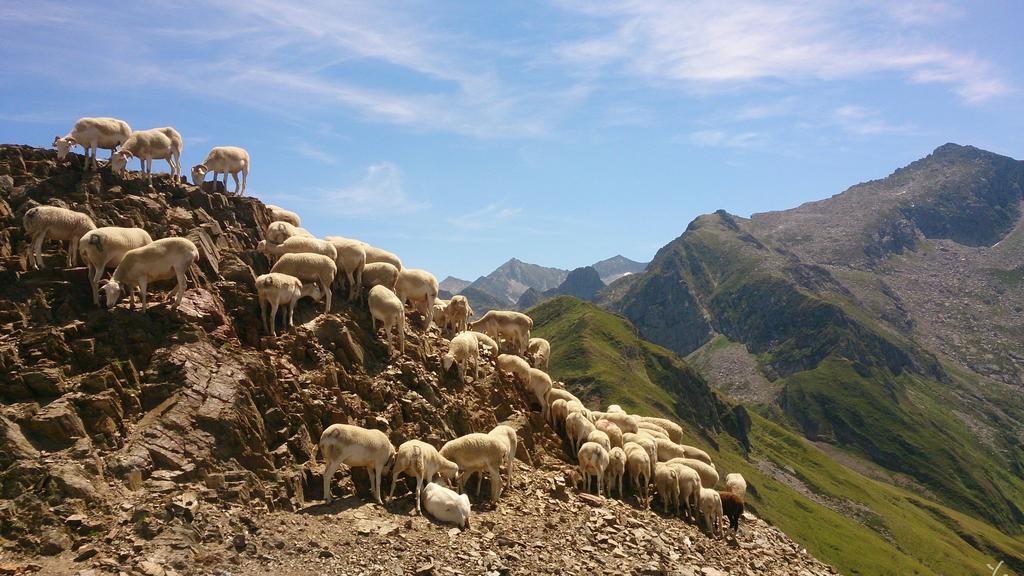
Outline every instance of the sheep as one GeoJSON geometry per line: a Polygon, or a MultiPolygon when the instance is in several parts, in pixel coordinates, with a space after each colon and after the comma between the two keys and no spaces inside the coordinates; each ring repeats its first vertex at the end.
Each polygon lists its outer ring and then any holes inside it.
{"type": "Polygon", "coordinates": [[[678,476],[679,472],[675,466],[670,466],[660,462],[655,465],[654,474],[654,481],[657,492],[663,503],[663,512],[668,515],[670,507],[678,511],[679,505],[679,487],[678,476]]]}
{"type": "Polygon", "coordinates": [[[597,496],[602,495],[603,489],[603,481],[605,473],[609,463],[609,455],[607,450],[600,444],[593,442],[585,442],[580,448],[577,454],[578,460],[579,470],[584,482],[584,492],[589,491],[590,485],[590,478],[594,475],[597,479],[597,496]]]}
{"type": "Polygon", "coordinates": [[[441,455],[455,462],[461,467],[462,471],[459,477],[459,492],[463,491],[466,481],[471,474],[477,472],[487,472],[491,479],[491,498],[494,502],[499,498],[502,491],[502,483],[500,473],[500,467],[507,457],[508,451],[508,442],[496,436],[480,433],[472,433],[447,442],[440,450],[441,455]]]}
{"type": "Polygon", "coordinates": [[[292,237],[287,239],[281,244],[270,243],[265,240],[261,240],[257,245],[257,251],[264,254],[268,254],[276,256],[280,256],[284,254],[319,254],[325,256],[336,262],[337,258],[337,254],[336,250],[332,244],[325,241],[314,238],[302,237],[292,237]]]}
{"type": "Polygon", "coordinates": [[[181,176],[181,157],[184,147],[184,142],[180,133],[172,127],[164,127],[152,129],[161,132],[169,138],[171,142],[171,157],[167,159],[172,169],[172,177],[177,183],[181,176]]]}
{"type": "Polygon", "coordinates": [[[525,386],[529,385],[530,381],[530,367],[528,363],[520,357],[509,354],[501,354],[497,357],[496,366],[499,371],[512,373],[521,384],[525,386]]]}
{"type": "Polygon", "coordinates": [[[376,323],[379,319],[383,324],[385,332],[385,339],[390,343],[392,327],[396,328],[400,355],[405,353],[405,310],[401,302],[393,292],[384,286],[374,286],[370,291],[368,302],[374,333],[377,329],[376,323]]]}
{"type": "Polygon", "coordinates": [[[544,370],[548,370],[551,349],[548,341],[542,338],[530,338],[528,342],[527,351],[527,355],[530,360],[533,367],[544,370]]]}
{"type": "Polygon", "coordinates": [[[561,432],[560,427],[564,429],[565,421],[569,413],[566,400],[557,397],[551,404],[549,415],[551,419],[551,423],[556,432],[561,432]]]}
{"type": "Polygon", "coordinates": [[[648,430],[652,431],[657,432],[657,437],[662,437],[666,439],[671,439],[671,438],[667,431],[662,427],[656,424],[649,422],[644,421],[637,419],[637,423],[638,429],[644,430],[648,430]]]}
{"type": "Polygon", "coordinates": [[[149,282],[177,277],[177,295],[171,309],[175,311],[180,304],[186,287],[186,273],[199,257],[198,249],[189,239],[177,237],[170,237],[157,240],[144,246],[126,251],[110,279],[102,287],[105,293],[107,308],[113,308],[122,294],[126,289],[130,294],[130,308],[134,310],[134,288],[138,287],[141,293],[141,302],[143,313],[147,308],[147,290],[149,282]]]}
{"type": "Polygon", "coordinates": [[[621,447],[613,447],[609,452],[609,463],[606,472],[605,484],[607,487],[607,491],[610,496],[614,489],[617,489],[620,499],[624,499],[623,492],[623,476],[625,472],[626,460],[626,455],[624,451],[621,447]]]}
{"type": "Polygon", "coordinates": [[[447,307],[450,301],[439,298],[434,301],[433,310],[431,315],[433,323],[438,327],[439,331],[442,335],[446,333],[448,329],[447,307]]]}
{"type": "Polygon", "coordinates": [[[651,438],[655,440],[663,440],[667,442],[671,442],[669,439],[668,435],[663,432],[651,429],[643,428],[639,428],[637,433],[651,438]]]}
{"type": "Polygon", "coordinates": [[[409,440],[400,445],[396,453],[394,463],[391,470],[391,488],[388,496],[389,500],[394,497],[394,492],[399,474],[416,477],[416,510],[422,513],[421,500],[421,492],[425,481],[429,484],[437,473],[450,481],[455,479],[459,471],[458,465],[442,456],[434,446],[419,440],[409,440]]]}
{"type": "Polygon", "coordinates": [[[287,222],[296,227],[301,227],[301,222],[300,217],[294,212],[275,205],[267,204],[265,206],[271,214],[272,221],[282,221],[287,222]]]}
{"type": "Polygon", "coordinates": [[[530,335],[530,331],[533,327],[533,320],[523,312],[491,310],[478,320],[468,324],[469,329],[483,332],[498,341],[502,336],[511,343],[514,354],[521,355],[526,351],[530,335]]]}
{"type": "Polygon", "coordinates": [[[666,431],[669,436],[669,439],[677,443],[681,442],[683,434],[683,430],[681,426],[669,420],[662,418],[643,416],[638,416],[637,419],[642,422],[646,422],[656,424],[666,431]]]}
{"type": "MultiPolygon", "coordinates": [[[[403,303],[410,302],[415,310],[419,311],[424,316],[426,329],[431,325],[434,303],[439,291],[438,283],[435,277],[427,271],[419,269],[400,269],[395,287],[395,292],[403,303]]],[[[425,343],[429,350],[429,338],[424,338],[425,343]]]]}
{"type": "Polygon", "coordinates": [[[743,476],[739,473],[731,473],[726,476],[724,481],[727,491],[731,492],[741,497],[745,497],[745,494],[747,485],[743,476]]]}
{"type": "Polygon", "coordinates": [[[612,413],[617,413],[626,414],[626,412],[622,409],[620,405],[616,404],[612,404],[607,407],[607,412],[612,413]]]}
{"type": "MultiPolygon", "coordinates": [[[[553,384],[546,397],[545,402],[549,407],[549,421],[553,426],[560,420],[551,412],[550,407],[556,400],[562,400],[563,404],[572,401],[580,401],[574,395],[563,389],[555,388],[553,384]]],[[[567,408],[563,413],[568,414],[567,408]]],[[[564,421],[564,415],[560,417],[564,421]]],[[[519,358],[514,356],[513,356],[513,358],[519,358]]]]}
{"type": "Polygon", "coordinates": [[[119,150],[111,154],[110,166],[113,173],[119,175],[123,175],[127,168],[128,159],[135,157],[139,159],[141,173],[148,178],[148,183],[152,186],[152,166],[153,160],[166,160],[171,168],[172,176],[176,166],[174,158],[177,149],[174,142],[163,130],[164,129],[154,129],[135,131],[121,146],[119,150]]]}
{"type": "Polygon", "coordinates": [[[623,443],[623,439],[621,429],[614,423],[606,419],[599,419],[595,424],[596,428],[604,432],[609,438],[610,443],[612,447],[622,447],[623,443]]]}
{"type": "Polygon", "coordinates": [[[565,420],[566,431],[572,446],[574,452],[578,451],[580,445],[584,443],[591,433],[596,429],[592,423],[581,413],[577,412],[571,412],[565,420]]]}
{"type": "Polygon", "coordinates": [[[387,263],[392,265],[399,271],[403,270],[402,262],[398,256],[390,252],[377,247],[372,246],[362,242],[366,255],[366,263],[387,263]]]}
{"type": "Polygon", "coordinates": [[[328,504],[332,501],[330,486],[335,472],[342,463],[350,467],[366,467],[370,478],[371,490],[377,503],[383,505],[380,495],[380,485],[382,474],[397,452],[386,435],[382,431],[343,424],[333,424],[323,431],[320,440],[313,453],[312,458],[315,462],[317,449],[323,453],[326,464],[323,480],[324,501],[328,504]]]}
{"type": "MultiPolygon", "coordinates": [[[[339,271],[344,271],[348,282],[348,301],[354,300],[361,290],[366,259],[365,249],[360,243],[339,237],[328,236],[324,239],[333,246],[337,254],[336,263],[339,271]]],[[[339,274],[338,279],[339,287],[341,278],[339,274]]],[[[393,284],[388,288],[394,288],[393,284]]]]}
{"type": "Polygon", "coordinates": [[[713,466],[709,465],[703,461],[685,458],[674,458],[666,462],[670,464],[676,463],[685,465],[693,469],[699,474],[701,481],[701,485],[706,488],[714,488],[718,481],[719,477],[718,473],[713,466]]]}
{"type": "Polygon", "coordinates": [[[589,433],[586,439],[587,442],[594,442],[599,444],[607,450],[611,450],[611,444],[608,435],[603,431],[595,429],[589,433]]]}
{"type": "Polygon", "coordinates": [[[219,173],[224,173],[224,187],[227,191],[227,177],[230,172],[235,185],[234,194],[244,194],[246,190],[247,178],[251,165],[249,154],[244,148],[231,146],[213,147],[203,162],[193,167],[191,173],[193,182],[196,186],[200,186],[208,173],[212,171],[214,175],[214,183],[219,173]],[[242,175],[240,187],[238,173],[242,175]]]}
{"type": "Polygon", "coordinates": [[[83,260],[87,265],[94,305],[99,305],[99,283],[106,268],[115,267],[119,264],[125,252],[151,243],[153,238],[142,228],[100,227],[86,232],[79,241],[79,252],[83,260]]]}
{"type": "Polygon", "coordinates": [[[117,147],[125,142],[133,134],[130,126],[125,122],[116,118],[102,117],[93,118],[89,117],[78,118],[69,134],[62,137],[56,136],[52,145],[57,149],[58,160],[63,160],[74,145],[81,145],[85,150],[85,163],[84,168],[88,171],[90,159],[94,169],[98,168],[97,153],[99,148],[111,150],[112,155],[117,147]]]}
{"type": "Polygon", "coordinates": [[[478,342],[475,337],[471,334],[463,332],[457,335],[450,341],[449,348],[449,352],[444,355],[442,359],[442,363],[445,371],[449,370],[453,363],[458,362],[460,380],[465,381],[467,374],[467,364],[473,367],[473,376],[474,380],[479,380],[479,347],[478,342]]]}
{"type": "Polygon", "coordinates": [[[284,242],[289,238],[297,236],[315,238],[312,234],[303,228],[295,226],[286,221],[274,221],[269,224],[265,232],[264,236],[267,241],[276,244],[280,244],[284,242]]]}
{"type": "Polygon", "coordinates": [[[707,532],[717,536],[720,530],[720,525],[723,512],[723,505],[721,497],[719,493],[713,489],[701,487],[699,494],[699,512],[704,518],[707,532]]]}
{"type": "Polygon", "coordinates": [[[701,482],[699,474],[693,468],[679,464],[671,463],[673,464],[666,463],[666,465],[676,468],[678,472],[679,498],[679,503],[686,517],[690,517],[696,521],[697,519],[699,493],[701,486],[701,482]]]}
{"type": "Polygon", "coordinates": [[[591,416],[595,419],[604,418],[614,423],[621,429],[623,433],[638,433],[637,419],[633,416],[622,413],[602,412],[593,411],[591,416]]]}
{"type": "Polygon", "coordinates": [[[467,495],[457,493],[436,483],[430,482],[422,489],[423,506],[430,515],[441,522],[451,523],[461,528],[470,529],[470,502],[467,495]]]}
{"type": "Polygon", "coordinates": [[[642,435],[624,432],[623,435],[623,442],[626,443],[632,442],[638,444],[643,447],[647,453],[650,460],[650,469],[648,475],[648,479],[653,479],[654,471],[654,465],[659,461],[658,458],[657,444],[651,439],[642,435]]]}
{"type": "Polygon", "coordinates": [[[322,297],[322,292],[316,284],[304,284],[297,278],[286,274],[276,273],[267,273],[256,278],[258,302],[265,327],[272,337],[276,337],[276,321],[278,308],[282,305],[286,306],[285,323],[286,327],[293,325],[294,311],[297,302],[304,297],[310,297],[315,301],[319,301],[322,297]]]}
{"type": "Polygon", "coordinates": [[[549,421],[549,412],[550,408],[546,400],[548,394],[552,387],[552,382],[549,376],[544,371],[534,368],[528,368],[529,378],[529,382],[527,388],[532,391],[541,406],[542,417],[545,421],[549,421]]]}
{"type": "Polygon", "coordinates": [[[468,319],[473,316],[474,313],[467,298],[462,295],[454,295],[448,303],[447,311],[447,321],[454,331],[459,332],[467,330],[468,319]]]}
{"type": "Polygon", "coordinates": [[[480,332],[466,330],[466,333],[471,334],[477,339],[479,345],[484,347],[490,350],[492,357],[496,359],[499,354],[498,345],[492,338],[480,332]]]}
{"type": "Polygon", "coordinates": [[[29,238],[27,250],[27,260],[33,269],[40,269],[45,267],[42,257],[42,246],[48,234],[54,240],[70,242],[66,257],[66,267],[77,266],[77,259],[81,237],[86,233],[97,228],[88,215],[63,208],[43,205],[29,209],[25,214],[23,220],[23,226],[29,238]]]}
{"type": "Polygon", "coordinates": [[[710,457],[703,451],[690,446],[678,445],[666,439],[657,438],[655,440],[658,446],[658,455],[660,461],[667,461],[676,458],[692,458],[706,463],[711,465],[710,457]],[[693,456],[698,453],[704,456],[698,459],[693,456]]]}
{"type": "Polygon", "coordinates": [[[323,293],[325,300],[325,313],[330,312],[331,308],[332,295],[330,286],[337,272],[336,264],[332,258],[320,254],[302,253],[288,253],[282,255],[274,265],[270,271],[293,276],[305,282],[318,282],[320,289],[323,293]]]}
{"type": "Polygon", "coordinates": [[[362,277],[362,285],[368,290],[375,286],[383,286],[393,291],[398,277],[399,270],[391,264],[382,262],[373,263],[367,262],[363,268],[362,277]]]}
{"type": "Polygon", "coordinates": [[[743,499],[741,495],[732,492],[724,491],[719,491],[719,495],[722,509],[721,513],[729,519],[730,527],[734,532],[738,531],[738,527],[739,521],[743,514],[745,508],[743,499]]]}
{"type": "Polygon", "coordinates": [[[515,466],[515,459],[518,446],[518,437],[515,429],[508,425],[500,424],[487,433],[498,438],[507,444],[507,474],[508,478],[507,487],[510,490],[513,486],[513,470],[515,466]]]}
{"type": "Polygon", "coordinates": [[[638,443],[626,442],[623,449],[626,455],[626,468],[629,473],[632,486],[641,502],[641,505],[646,508],[648,505],[648,485],[650,481],[651,460],[645,448],[638,443]]]}

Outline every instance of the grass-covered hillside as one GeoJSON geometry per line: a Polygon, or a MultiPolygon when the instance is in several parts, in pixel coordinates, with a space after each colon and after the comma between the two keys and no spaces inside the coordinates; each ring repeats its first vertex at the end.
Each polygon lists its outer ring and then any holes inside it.
{"type": "MultiPolygon", "coordinates": [[[[722,474],[739,470],[752,486],[747,499],[756,512],[805,545],[809,551],[849,574],[971,574],[1002,559],[1014,570],[1024,570],[1024,540],[1004,534],[984,522],[928,498],[928,491],[912,486],[902,487],[865,467],[863,474],[847,464],[857,456],[823,451],[786,426],[747,412],[711,389],[686,361],[667,350],[644,340],[627,319],[573,298],[563,297],[543,303],[529,312],[535,321],[535,334],[552,342],[552,375],[566,383],[568,388],[595,406],[617,403],[631,411],[674,418],[687,428],[690,442],[709,450],[722,474]],[[744,434],[728,433],[739,419],[750,423],[744,434]]],[[[812,393],[814,386],[803,382],[796,389],[812,393]]]]}

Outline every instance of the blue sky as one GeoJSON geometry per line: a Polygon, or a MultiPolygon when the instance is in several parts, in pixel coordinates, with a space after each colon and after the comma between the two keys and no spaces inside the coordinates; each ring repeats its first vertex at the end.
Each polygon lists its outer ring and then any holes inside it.
{"type": "Polygon", "coordinates": [[[726,1],[374,2],[242,0],[109,3],[0,0],[0,141],[47,146],[82,116],[117,116],[139,129],[172,124],[185,136],[184,165],[196,165],[213,145],[243,145],[252,155],[249,193],[297,211],[311,232],[357,237],[398,253],[407,265],[473,280],[513,256],[543,265],[573,268],[619,253],[642,261],[679,234],[695,216],[721,208],[743,216],[834,195],[855,183],[884,176],[949,140],[1024,158],[1023,4],[1017,2],[875,1],[726,1]]]}

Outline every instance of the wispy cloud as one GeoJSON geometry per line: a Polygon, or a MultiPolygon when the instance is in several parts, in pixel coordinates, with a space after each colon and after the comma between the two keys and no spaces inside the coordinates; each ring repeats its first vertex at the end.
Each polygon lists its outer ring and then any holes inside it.
{"type": "Polygon", "coordinates": [[[741,132],[737,133],[716,129],[710,129],[691,132],[683,139],[691,144],[701,147],[728,148],[751,148],[765,146],[768,142],[768,137],[764,134],[756,132],[741,132]]]}
{"type": "Polygon", "coordinates": [[[337,159],[322,148],[305,141],[293,139],[291,149],[298,154],[309,159],[329,165],[333,165],[337,164],[337,159]]]}
{"type": "Polygon", "coordinates": [[[900,133],[912,131],[912,127],[908,125],[898,125],[887,122],[878,111],[855,105],[845,105],[835,109],[832,113],[831,121],[848,133],[860,135],[870,135],[890,133],[900,133]]]}
{"type": "Polygon", "coordinates": [[[430,207],[430,201],[413,198],[405,191],[402,170],[393,163],[385,161],[370,165],[357,183],[337,188],[316,190],[305,196],[295,196],[288,198],[293,202],[305,204],[307,208],[346,217],[370,217],[389,218],[398,214],[406,214],[423,211],[430,207]]]}
{"type": "Polygon", "coordinates": [[[457,228],[465,230],[478,230],[492,228],[498,223],[516,217],[522,213],[522,209],[518,207],[507,207],[500,203],[493,203],[479,209],[448,219],[448,223],[457,228]]]}

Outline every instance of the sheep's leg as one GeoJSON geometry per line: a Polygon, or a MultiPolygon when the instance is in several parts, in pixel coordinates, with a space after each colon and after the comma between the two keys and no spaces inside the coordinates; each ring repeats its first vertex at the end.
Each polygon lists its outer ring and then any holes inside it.
{"type": "Polygon", "coordinates": [[[45,266],[42,256],[42,246],[45,240],[47,230],[44,228],[35,239],[33,253],[35,260],[35,269],[43,269],[45,266]]]}
{"type": "Polygon", "coordinates": [[[603,474],[598,473],[600,474],[595,475],[597,476],[597,495],[600,496],[602,495],[603,483],[603,474]]]}
{"type": "Polygon", "coordinates": [[[419,514],[422,515],[421,500],[421,493],[423,482],[423,478],[417,474],[416,481],[416,509],[419,514]]]}
{"type": "Polygon", "coordinates": [[[297,305],[297,301],[291,301],[288,306],[288,328],[292,327],[294,324],[294,311],[297,305]]]}
{"type": "Polygon", "coordinates": [[[268,331],[272,337],[276,337],[276,324],[277,314],[279,306],[277,299],[273,299],[270,303],[270,323],[268,331]]]}
{"type": "Polygon", "coordinates": [[[323,291],[325,295],[326,303],[325,310],[324,314],[330,313],[331,309],[332,297],[332,291],[331,293],[329,282],[322,282],[323,286],[323,291]]]}
{"type": "Polygon", "coordinates": [[[241,193],[244,194],[247,189],[247,185],[248,167],[245,167],[242,171],[242,180],[241,193]]]}
{"type": "Polygon", "coordinates": [[[176,270],[177,280],[177,292],[174,304],[171,306],[172,310],[176,310],[180,304],[187,286],[187,281],[185,275],[185,270],[176,270]]]}
{"type": "MultiPolygon", "coordinates": [[[[231,172],[231,176],[233,181],[235,185],[234,188],[234,192],[236,195],[240,194],[240,183],[238,175],[238,172],[231,172]]],[[[225,181],[225,189],[226,187],[226,179],[225,181]]]]}
{"type": "Polygon", "coordinates": [[[331,460],[327,460],[326,466],[323,478],[323,490],[325,503],[329,504],[332,500],[332,496],[330,490],[333,477],[334,474],[338,468],[340,461],[331,460]]]}
{"type": "Polygon", "coordinates": [[[107,264],[109,260],[105,260],[99,264],[92,272],[91,280],[93,296],[93,301],[95,305],[99,305],[99,283],[105,270],[107,264]]]}
{"type": "Polygon", "coordinates": [[[503,485],[500,473],[500,467],[491,463],[488,467],[488,471],[491,476],[491,497],[492,501],[497,501],[501,494],[503,485]]]}
{"type": "Polygon", "coordinates": [[[383,503],[380,496],[380,492],[382,472],[382,466],[375,466],[373,472],[372,470],[370,476],[373,483],[373,494],[377,503],[383,506],[383,503]]]}
{"type": "Polygon", "coordinates": [[[148,283],[147,279],[143,278],[139,281],[139,289],[141,293],[141,303],[142,311],[144,314],[147,310],[147,293],[148,283]]]}

